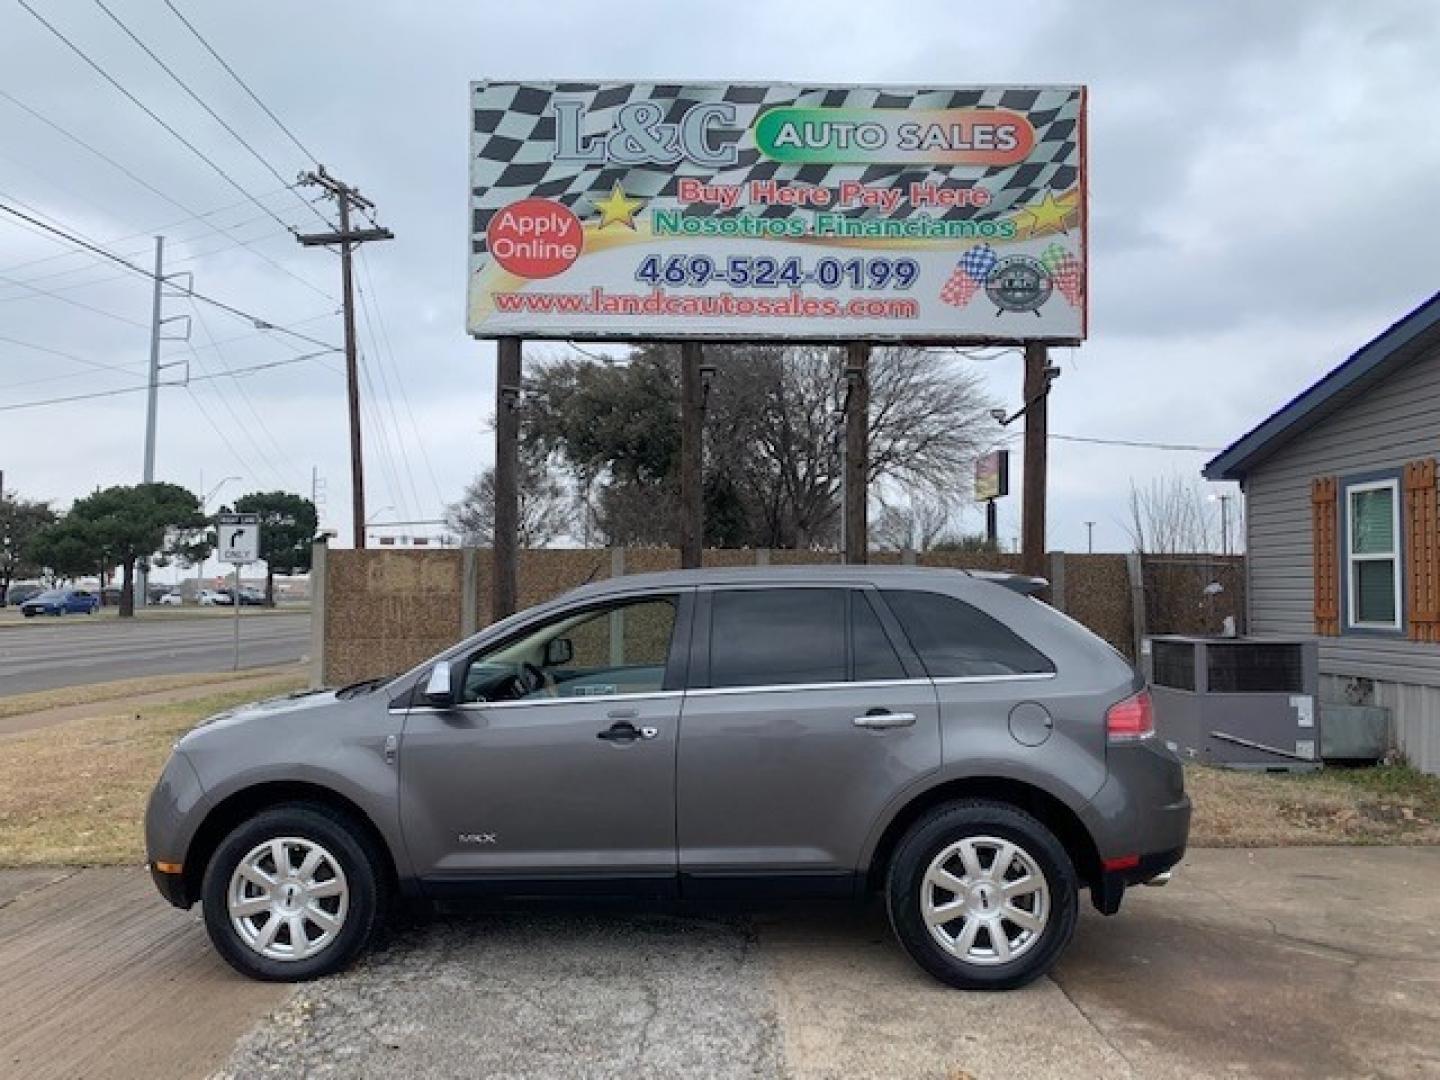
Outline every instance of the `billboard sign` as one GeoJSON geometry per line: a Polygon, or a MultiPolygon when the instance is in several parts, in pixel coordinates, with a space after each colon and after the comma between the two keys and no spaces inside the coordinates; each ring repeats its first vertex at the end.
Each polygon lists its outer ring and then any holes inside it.
{"type": "Polygon", "coordinates": [[[993,451],[977,459],[975,465],[974,497],[977,502],[984,502],[1007,496],[1009,492],[1009,451],[1001,449],[993,451]]]}
{"type": "Polygon", "coordinates": [[[1025,339],[1078,344],[1086,326],[1085,90],[1081,87],[849,87],[772,84],[548,83],[483,82],[471,85],[471,207],[467,329],[478,337],[1003,341],[1025,339]]]}

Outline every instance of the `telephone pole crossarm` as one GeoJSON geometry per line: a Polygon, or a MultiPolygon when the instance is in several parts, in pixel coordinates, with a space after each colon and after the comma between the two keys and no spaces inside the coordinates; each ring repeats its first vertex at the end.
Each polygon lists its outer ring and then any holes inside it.
{"type": "Polygon", "coordinates": [[[297,234],[296,239],[304,246],[325,246],[340,243],[359,243],[394,239],[394,233],[386,227],[369,229],[317,234],[297,234]]]}

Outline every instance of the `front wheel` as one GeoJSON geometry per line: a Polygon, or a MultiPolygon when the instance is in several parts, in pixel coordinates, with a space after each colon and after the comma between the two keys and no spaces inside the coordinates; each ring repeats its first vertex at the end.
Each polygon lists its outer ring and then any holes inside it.
{"type": "Polygon", "coordinates": [[[212,942],[223,958],[241,973],[265,981],[301,981],[329,974],[347,965],[366,945],[380,919],[383,897],[379,857],[363,831],[346,818],[320,805],[292,804],[266,810],[238,826],[220,844],[206,869],[202,889],[203,917],[212,942]]]}
{"type": "Polygon", "coordinates": [[[924,970],[954,987],[972,990],[1004,990],[1023,986],[1049,971],[1073,935],[1078,915],[1078,886],[1071,860],[1052,832],[1030,815],[1006,803],[967,799],[939,807],[916,822],[898,845],[888,873],[887,900],[892,925],[905,950],[924,970]]]}

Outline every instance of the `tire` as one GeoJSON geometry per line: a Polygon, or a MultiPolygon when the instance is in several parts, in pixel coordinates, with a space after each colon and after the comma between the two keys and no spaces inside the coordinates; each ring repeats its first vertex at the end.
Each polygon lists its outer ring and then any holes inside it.
{"type": "Polygon", "coordinates": [[[385,916],[386,898],[381,856],[363,830],[342,814],[320,804],[296,803],[269,808],[237,826],[218,846],[205,870],[201,897],[205,925],[216,950],[236,971],[262,981],[299,982],[330,974],[347,966],[364,948],[385,916]],[[275,874],[278,847],[291,870],[303,871],[312,852],[320,853],[308,880],[275,874]],[[249,904],[232,918],[230,900],[249,904]],[[295,954],[297,924],[305,942],[295,954]],[[283,888],[260,885],[264,878],[283,888]]]}
{"type": "Polygon", "coordinates": [[[1007,803],[966,799],[940,806],[917,821],[902,838],[889,865],[886,890],[890,922],[904,949],[917,964],[940,981],[964,990],[1010,990],[1027,984],[1049,971],[1073,936],[1078,916],[1078,883],[1072,863],[1054,834],[1029,814],[1007,803]],[[1008,902],[1001,892],[1001,880],[1020,889],[1008,902]],[[996,863],[1009,852],[1008,865],[996,871],[996,863]],[[950,891],[941,880],[958,886],[950,891]]]}

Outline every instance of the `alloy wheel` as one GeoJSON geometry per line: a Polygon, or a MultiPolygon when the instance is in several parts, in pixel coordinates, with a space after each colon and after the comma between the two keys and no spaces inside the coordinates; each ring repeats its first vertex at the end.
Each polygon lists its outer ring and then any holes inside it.
{"type": "Polygon", "coordinates": [[[1034,948],[1043,935],[1050,916],[1050,890],[1038,863],[1023,847],[1013,841],[991,836],[970,836],[942,848],[927,867],[920,892],[921,914],[928,929],[941,948],[968,964],[991,966],[1014,961],[1034,948]]]}
{"type": "Polygon", "coordinates": [[[296,961],[313,957],[331,944],[343,928],[349,905],[349,889],[343,869],[332,854],[314,841],[298,837],[279,837],[260,843],[241,859],[232,874],[227,893],[227,904],[231,922],[240,939],[253,951],[271,960],[296,961]]]}

